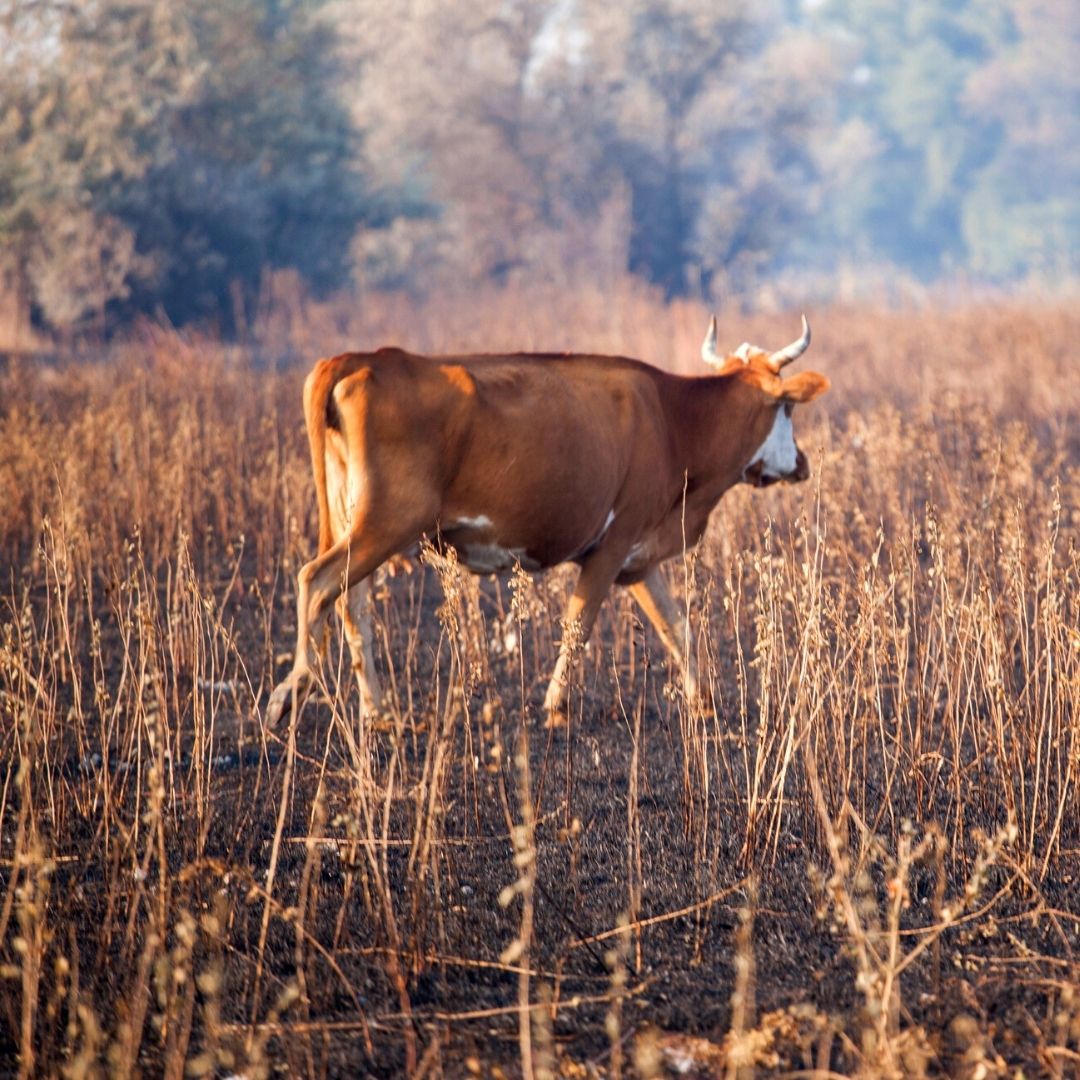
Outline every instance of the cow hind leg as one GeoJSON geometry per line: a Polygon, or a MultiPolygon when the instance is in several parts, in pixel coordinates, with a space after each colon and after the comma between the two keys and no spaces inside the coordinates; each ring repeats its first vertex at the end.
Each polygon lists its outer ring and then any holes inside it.
{"type": "MultiPolygon", "coordinates": [[[[363,711],[370,714],[382,698],[374,665],[372,649],[373,639],[371,613],[369,579],[364,579],[346,591],[339,601],[339,612],[354,674],[357,680],[363,711]]],[[[335,541],[349,533],[351,520],[355,511],[355,502],[364,487],[364,472],[362,468],[354,468],[352,485],[347,467],[341,458],[332,453],[326,455],[326,474],[328,502],[333,537],[335,541]]]]}
{"type": "Polygon", "coordinates": [[[346,641],[350,654],[352,669],[358,684],[362,708],[365,714],[373,714],[383,699],[379,679],[375,667],[372,647],[373,633],[369,579],[365,579],[349,589],[340,601],[340,613],[346,641]]]}
{"type": "MultiPolygon", "coordinates": [[[[265,716],[266,725],[274,728],[288,712],[300,707],[307,696],[318,660],[317,643],[321,641],[330,609],[348,591],[359,585],[385,560],[417,538],[423,525],[383,535],[361,522],[354,526],[351,532],[302,568],[298,576],[297,619],[297,641],[293,667],[290,673],[272,692],[265,716]]],[[[364,656],[364,619],[362,615],[356,640],[361,651],[361,664],[366,664],[370,651],[364,656]]],[[[366,605],[362,592],[357,601],[362,610],[366,605]]],[[[371,665],[366,665],[365,675],[374,675],[371,665]]]]}

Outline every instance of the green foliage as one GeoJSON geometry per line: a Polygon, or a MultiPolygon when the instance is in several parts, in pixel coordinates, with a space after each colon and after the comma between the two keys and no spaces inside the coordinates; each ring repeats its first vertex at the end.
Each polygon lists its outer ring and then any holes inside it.
{"type": "Polygon", "coordinates": [[[624,123],[617,137],[635,205],[631,236],[630,268],[663,286],[668,296],[685,291],[697,228],[718,164],[707,148],[719,146],[730,152],[730,142],[745,136],[745,125],[736,117],[702,116],[710,91],[723,82],[739,83],[737,62],[756,23],[742,2],[674,3],[667,0],[642,0],[629,6],[629,32],[620,66],[626,74],[616,92],[626,98],[637,96],[652,103],[652,118],[644,125],[624,123]]]}
{"type": "Polygon", "coordinates": [[[1080,45],[1080,10],[1063,0],[920,0],[906,5],[851,0],[833,0],[819,6],[815,19],[818,31],[843,38],[849,82],[836,101],[839,122],[858,117],[874,134],[879,150],[867,164],[863,182],[855,191],[843,187],[830,193],[821,223],[823,244],[838,234],[867,243],[868,250],[927,280],[965,268],[975,278],[1005,281],[1042,273],[1076,273],[1078,198],[1080,174],[1080,83],[1074,58],[1080,45]]]}
{"type": "Polygon", "coordinates": [[[979,173],[964,208],[964,232],[973,273],[995,280],[1007,280],[1033,272],[1053,279],[1077,273],[1080,265],[1080,68],[1075,61],[1080,47],[1080,8],[1062,0],[1038,0],[1014,7],[1014,33],[995,40],[986,62],[971,78],[966,88],[967,107],[993,123],[998,134],[996,152],[979,173]]]}
{"type": "Polygon", "coordinates": [[[264,268],[294,267],[317,289],[330,289],[346,280],[348,244],[355,226],[371,208],[364,194],[356,134],[334,90],[337,72],[328,28],[299,7],[234,0],[188,6],[199,54],[215,58],[202,75],[198,94],[175,111],[168,127],[169,157],[149,170],[145,184],[125,193],[124,210],[141,221],[143,242],[153,250],[173,253],[151,291],[170,298],[167,309],[183,317],[213,312],[232,280],[253,287],[264,268]]]}
{"type": "Polygon", "coordinates": [[[331,288],[345,281],[349,240],[357,224],[373,208],[363,189],[357,135],[337,94],[340,78],[331,30],[318,4],[267,3],[262,0],[190,0],[181,7],[161,0],[135,5],[119,0],[52,8],[50,56],[5,67],[6,130],[12,134],[13,151],[0,155],[0,242],[30,279],[34,299],[45,321],[63,328],[122,305],[124,311],[161,309],[174,320],[221,314],[233,282],[252,291],[266,268],[295,267],[316,288],[331,288]]]}
{"type": "MultiPolygon", "coordinates": [[[[821,30],[843,36],[846,76],[836,105],[840,122],[857,116],[874,132],[880,150],[867,165],[860,214],[849,221],[858,232],[865,231],[871,250],[922,277],[934,277],[947,267],[965,263],[964,244],[960,226],[961,205],[974,168],[992,152],[993,131],[963,109],[964,85],[986,51],[978,16],[981,0],[956,0],[947,4],[922,0],[904,5],[841,0],[821,6],[821,30]]],[[[830,203],[848,202],[849,192],[835,191],[830,203]]]]}
{"type": "Polygon", "coordinates": [[[993,282],[1077,274],[1080,255],[1080,7],[1071,0],[779,0],[764,5],[729,0],[443,0],[393,6],[378,0],[83,0],[0,0],[0,323],[11,307],[32,303],[39,323],[55,329],[105,328],[138,312],[162,312],[175,321],[210,318],[227,327],[237,299],[250,299],[267,270],[290,268],[316,293],[346,284],[422,290],[518,279],[611,281],[630,269],[671,295],[692,291],[746,297],[771,281],[832,282],[870,267],[886,279],[933,281],[955,273],[993,282]]]}

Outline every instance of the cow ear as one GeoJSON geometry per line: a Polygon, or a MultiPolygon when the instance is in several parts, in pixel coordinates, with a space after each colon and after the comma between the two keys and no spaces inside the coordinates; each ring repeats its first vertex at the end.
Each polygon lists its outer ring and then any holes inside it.
{"type": "Polygon", "coordinates": [[[804,404],[816,399],[829,389],[830,384],[827,378],[815,372],[802,372],[783,380],[779,397],[783,402],[804,404]]]}

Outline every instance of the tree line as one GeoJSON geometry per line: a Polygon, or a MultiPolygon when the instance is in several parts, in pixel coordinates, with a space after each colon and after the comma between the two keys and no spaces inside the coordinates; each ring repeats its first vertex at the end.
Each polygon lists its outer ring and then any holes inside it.
{"type": "Polygon", "coordinates": [[[181,322],[210,319],[226,329],[243,315],[268,271],[290,269],[316,294],[346,288],[427,290],[514,279],[600,280],[631,271],[670,294],[748,297],[763,286],[791,280],[804,289],[832,289],[841,273],[932,282],[954,276],[1000,284],[1036,276],[1057,279],[1076,274],[1080,246],[1080,8],[1070,0],[778,0],[763,4],[723,0],[361,0],[0,0],[0,318],[60,332],[113,328],[144,312],[181,322]]]}

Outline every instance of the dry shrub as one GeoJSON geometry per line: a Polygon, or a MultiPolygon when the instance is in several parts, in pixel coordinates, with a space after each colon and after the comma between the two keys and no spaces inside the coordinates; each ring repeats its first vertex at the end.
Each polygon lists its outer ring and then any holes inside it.
{"type": "MultiPolygon", "coordinates": [[[[532,724],[553,659],[570,573],[479,584],[449,564],[377,582],[377,650],[394,698],[387,714],[360,716],[341,642],[332,641],[324,671],[328,696],[311,702],[287,746],[265,741],[254,717],[291,648],[295,571],[314,546],[313,505],[298,398],[305,360],[276,368],[266,359],[397,342],[420,349],[581,348],[637,355],[692,372],[706,313],[625,282],[612,295],[497,292],[420,308],[399,297],[373,297],[351,309],[297,305],[265,313],[247,349],[147,327],[100,358],[12,363],[0,373],[0,866],[0,1055],[27,1074],[156,1071],[344,1071],[343,1060],[438,1073],[458,1033],[505,1020],[542,1051],[539,1074],[572,1067],[555,1053],[569,1024],[591,1034],[595,1067],[623,1071],[656,935],[680,915],[688,970],[736,950],[736,976],[716,1000],[737,1003],[729,1046],[768,1046],[755,1061],[869,1072],[935,1070],[934,1061],[1043,1062],[1061,1072],[1080,1050],[1071,948],[1080,911],[1066,888],[1080,845],[1080,586],[1080,384],[1066,376],[1080,321],[1073,309],[1032,303],[926,311],[811,311],[815,337],[807,362],[831,376],[835,390],[797,421],[815,478],[801,488],[728,494],[702,547],[668,572],[686,602],[716,712],[687,709],[626,598],[616,595],[580,656],[569,732],[557,737],[532,724]],[[750,868],[763,895],[809,896],[808,860],[817,866],[825,919],[845,941],[862,1002],[839,1015],[824,1003],[780,1024],[769,985],[752,939],[766,923],[748,909],[737,939],[712,917],[750,868]],[[940,1006],[961,932],[991,931],[1001,905],[1050,936],[1022,958],[1045,1015],[1008,1049],[995,1049],[986,1015],[940,1006]],[[625,885],[605,893],[606,916],[575,901],[604,808],[584,802],[593,777],[630,794],[615,810],[625,885]],[[471,1006],[462,972],[513,981],[504,1006],[471,1006]],[[623,912],[615,987],[601,951],[623,912]],[[504,912],[494,900],[516,879],[525,907],[504,912]],[[787,1029],[815,1032],[785,1056],[773,1047],[787,1029]],[[988,862],[976,838],[1014,829],[988,862]],[[937,900],[912,902],[913,881],[937,900]]],[[[721,339],[778,345],[795,335],[796,316],[722,314],[721,339]]],[[[479,1047],[482,1061],[506,1051],[498,1039],[479,1047]]]]}

